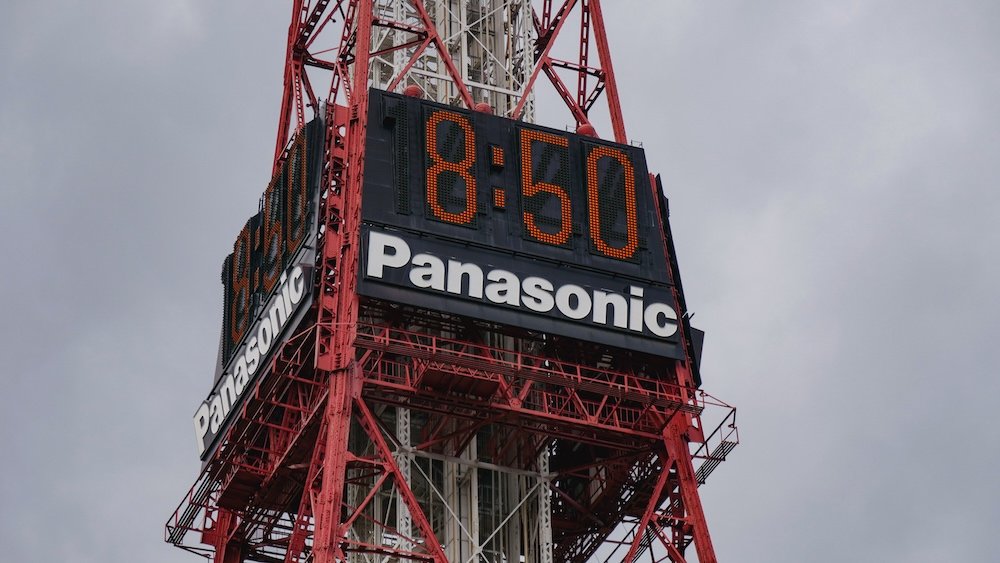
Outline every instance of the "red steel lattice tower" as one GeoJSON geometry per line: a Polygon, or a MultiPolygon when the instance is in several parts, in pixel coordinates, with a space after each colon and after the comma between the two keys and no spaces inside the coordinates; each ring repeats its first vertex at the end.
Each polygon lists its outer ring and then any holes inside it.
{"type": "MultiPolygon", "coordinates": [[[[593,112],[606,112],[609,140],[628,143],[600,0],[293,0],[274,164],[276,174],[288,157],[290,139],[314,116],[323,116],[325,136],[315,300],[306,316],[270,359],[269,373],[254,383],[203,471],[165,527],[167,541],[222,563],[246,561],[469,561],[635,561],[644,554],[654,561],[716,561],[697,487],[737,444],[734,409],[700,391],[691,333],[682,315],[684,359],[652,361],[647,357],[534,334],[518,329],[359,296],[361,205],[370,86],[515,119],[533,120],[535,86],[549,82],[582,134],[597,135],[593,112]],[[702,425],[711,411],[718,425],[702,425]]],[[[686,311],[669,226],[662,233],[677,311],[686,311]]]]}

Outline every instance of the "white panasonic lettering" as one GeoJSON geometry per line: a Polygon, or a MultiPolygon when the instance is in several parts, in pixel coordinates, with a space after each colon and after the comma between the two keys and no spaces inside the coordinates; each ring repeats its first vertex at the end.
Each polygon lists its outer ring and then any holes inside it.
{"type": "Polygon", "coordinates": [[[574,320],[580,320],[590,315],[591,311],[592,301],[590,293],[582,287],[572,284],[567,284],[559,288],[556,293],[555,299],[557,307],[562,314],[574,320]],[[575,299],[575,305],[572,303],[575,299]]]}
{"type": "Polygon", "coordinates": [[[248,382],[249,376],[248,363],[245,357],[241,356],[238,360],[236,365],[234,374],[235,376],[235,389],[237,396],[242,394],[248,382]]]}
{"type": "MultiPolygon", "coordinates": [[[[279,285],[267,307],[263,310],[257,324],[248,339],[231,364],[231,371],[224,373],[214,392],[199,407],[193,419],[199,450],[199,455],[203,455],[210,443],[205,443],[211,433],[213,439],[221,430],[227,418],[249,386],[251,379],[264,363],[269,350],[277,347],[279,336],[292,316],[295,308],[301,302],[306,292],[306,277],[302,268],[297,266],[280,277],[279,285]]],[[[398,267],[409,261],[409,249],[402,243],[406,251],[405,259],[397,266],[395,256],[389,254],[384,266],[398,267]]],[[[387,241],[386,247],[394,241],[387,241]]]]}
{"type": "Polygon", "coordinates": [[[440,291],[444,291],[445,287],[445,269],[444,262],[435,256],[428,254],[417,254],[413,259],[413,267],[410,272],[410,281],[415,287],[434,289],[440,291]]]}
{"type": "Polygon", "coordinates": [[[490,271],[487,275],[487,280],[494,282],[487,285],[485,289],[485,296],[491,301],[498,304],[507,304],[515,307],[520,306],[520,281],[518,277],[511,272],[500,269],[496,269],[490,271]]]}
{"type": "Polygon", "coordinates": [[[242,361],[246,363],[249,374],[254,376],[259,366],[261,353],[258,347],[257,337],[252,335],[248,342],[246,350],[246,354],[241,356],[238,361],[242,361]]]}
{"type": "Polygon", "coordinates": [[[279,293],[279,298],[274,300],[269,310],[269,318],[271,326],[283,326],[287,320],[288,312],[283,299],[279,293]]]}
{"type": "Polygon", "coordinates": [[[286,283],[287,279],[287,273],[283,273],[279,281],[279,285],[281,298],[280,302],[282,303],[285,311],[290,313],[292,309],[289,284],[286,283]]]}
{"type": "Polygon", "coordinates": [[[598,324],[607,324],[607,316],[609,308],[612,310],[613,324],[616,328],[624,329],[628,328],[627,318],[628,304],[624,296],[603,291],[594,291],[594,312],[593,321],[598,324]]]}
{"type": "Polygon", "coordinates": [[[476,298],[483,298],[483,271],[478,265],[471,263],[463,263],[453,260],[449,260],[447,274],[447,292],[460,295],[463,294],[476,298]],[[463,292],[463,275],[468,279],[468,290],[463,292]]]}
{"type": "Polygon", "coordinates": [[[212,397],[210,405],[211,418],[210,429],[213,434],[218,432],[225,416],[222,403],[221,395],[215,393],[212,397]]]}
{"type": "Polygon", "coordinates": [[[369,235],[369,242],[366,273],[368,277],[383,278],[384,267],[397,268],[404,266],[410,259],[410,250],[404,239],[378,232],[372,231],[369,235]],[[391,249],[391,253],[386,252],[391,249]]]}
{"type": "Polygon", "coordinates": [[[268,317],[265,317],[259,324],[257,335],[258,347],[262,355],[266,354],[269,350],[271,345],[272,339],[274,335],[273,326],[268,317]]]}
{"type": "Polygon", "coordinates": [[[537,313],[562,316],[567,319],[664,338],[672,337],[677,331],[677,316],[673,307],[666,303],[645,301],[646,289],[640,286],[629,285],[618,292],[601,289],[589,289],[579,284],[569,283],[557,286],[550,279],[536,275],[523,277],[504,269],[490,269],[474,262],[440,257],[428,252],[415,252],[404,238],[372,230],[369,234],[365,272],[367,277],[413,287],[516,308],[524,308],[537,313]]]}
{"type": "Polygon", "coordinates": [[[642,331],[643,313],[642,303],[643,301],[643,289],[631,285],[629,289],[631,294],[629,312],[629,330],[638,331],[642,331]]]}
{"type": "Polygon", "coordinates": [[[210,412],[210,406],[206,403],[202,403],[199,408],[194,417],[194,422],[195,432],[198,440],[199,448],[199,454],[203,453],[205,449],[204,439],[209,430],[210,412]]]}
{"type": "Polygon", "coordinates": [[[554,300],[552,295],[553,285],[550,281],[544,278],[531,276],[524,279],[522,283],[524,294],[523,302],[526,307],[537,312],[546,312],[551,311],[554,305],[554,300]]]}
{"type": "Polygon", "coordinates": [[[290,302],[292,306],[299,304],[305,294],[306,289],[304,273],[301,267],[297,267],[292,270],[291,283],[288,287],[288,293],[290,302]]]}
{"type": "Polygon", "coordinates": [[[229,374],[224,377],[222,386],[217,393],[222,397],[222,403],[223,409],[227,412],[232,409],[232,405],[237,401],[237,395],[235,389],[235,381],[232,374],[229,374]]]}
{"type": "Polygon", "coordinates": [[[651,332],[660,337],[668,337],[672,335],[676,332],[677,328],[676,322],[677,318],[675,311],[667,305],[662,303],[653,303],[646,308],[644,314],[644,322],[651,332]],[[663,319],[662,323],[660,320],[661,316],[663,319]]]}

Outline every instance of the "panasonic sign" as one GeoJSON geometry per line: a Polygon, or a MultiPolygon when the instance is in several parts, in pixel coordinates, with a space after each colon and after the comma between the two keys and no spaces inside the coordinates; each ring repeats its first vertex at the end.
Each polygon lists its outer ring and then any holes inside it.
{"type": "Polygon", "coordinates": [[[311,282],[302,266],[294,266],[282,275],[268,302],[259,312],[255,323],[247,333],[241,346],[216,384],[214,390],[200,406],[194,416],[193,421],[200,457],[204,458],[210,449],[214,450],[215,443],[225,428],[230,416],[242,402],[245,393],[260,374],[266,371],[267,363],[273,353],[283,342],[282,336],[286,328],[298,323],[298,314],[306,308],[301,306],[309,301],[311,282]]]}
{"type": "Polygon", "coordinates": [[[677,332],[677,314],[672,305],[672,295],[669,288],[534,259],[521,258],[489,249],[474,248],[443,240],[417,236],[401,231],[387,232],[371,225],[365,229],[364,259],[359,290],[363,294],[551,333],[671,356],[680,353],[677,332]]]}

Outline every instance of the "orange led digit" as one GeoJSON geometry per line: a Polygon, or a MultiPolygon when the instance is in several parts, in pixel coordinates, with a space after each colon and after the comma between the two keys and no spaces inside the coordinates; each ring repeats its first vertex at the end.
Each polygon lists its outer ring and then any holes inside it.
{"type": "Polygon", "coordinates": [[[264,290],[269,292],[275,285],[281,273],[283,264],[283,224],[280,214],[280,199],[281,189],[280,178],[276,178],[265,193],[264,202],[262,233],[262,255],[261,282],[264,290]]]}
{"type": "Polygon", "coordinates": [[[572,226],[572,218],[570,197],[564,188],[550,183],[534,181],[532,166],[532,142],[537,141],[564,148],[568,147],[568,138],[528,129],[521,129],[520,134],[522,189],[523,198],[530,198],[542,193],[548,193],[558,198],[560,203],[560,230],[555,233],[548,233],[539,228],[536,221],[536,214],[523,209],[523,218],[525,226],[530,236],[539,241],[554,245],[564,246],[568,241],[572,226]]]}
{"type": "Polygon", "coordinates": [[[251,277],[251,251],[252,245],[251,224],[249,221],[240,233],[235,242],[230,271],[231,275],[230,283],[231,303],[229,325],[230,335],[233,343],[239,342],[249,325],[250,310],[249,312],[251,277]]]}
{"type": "Polygon", "coordinates": [[[475,140],[474,133],[468,118],[457,113],[445,111],[434,111],[428,120],[426,127],[426,141],[432,164],[427,170],[426,190],[429,207],[433,216],[439,220],[461,225],[470,225],[474,221],[476,210],[476,183],[471,171],[475,162],[475,140]],[[460,213],[449,212],[441,205],[439,195],[439,181],[441,174],[451,172],[459,175],[465,182],[465,209],[460,213]],[[460,162],[449,162],[439,151],[437,132],[438,125],[446,120],[462,128],[464,135],[464,156],[460,162]]]}
{"type": "Polygon", "coordinates": [[[295,142],[289,156],[291,164],[289,171],[285,194],[285,245],[286,252],[290,253],[297,249],[304,238],[308,229],[306,222],[307,218],[307,194],[305,166],[306,156],[305,137],[300,135],[295,142]]]}
{"type": "Polygon", "coordinates": [[[629,260],[633,258],[638,247],[638,234],[636,196],[635,175],[631,162],[626,154],[620,150],[602,146],[597,146],[588,154],[586,164],[586,181],[587,187],[590,236],[595,248],[603,255],[623,260],[629,260]],[[627,232],[626,244],[622,247],[614,247],[607,243],[603,237],[601,221],[598,178],[598,161],[603,158],[613,158],[621,164],[625,173],[625,205],[627,232]]]}

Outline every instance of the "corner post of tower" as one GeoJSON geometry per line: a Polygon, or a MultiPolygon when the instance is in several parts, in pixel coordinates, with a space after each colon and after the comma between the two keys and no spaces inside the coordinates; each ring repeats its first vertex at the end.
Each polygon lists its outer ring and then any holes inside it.
{"type": "Polygon", "coordinates": [[[698,557],[699,563],[718,563],[709,532],[706,517],[698,490],[698,481],[694,470],[688,435],[690,427],[690,416],[675,417],[675,423],[669,424],[664,432],[664,443],[668,458],[675,468],[686,523],[689,528],[698,557]]]}

